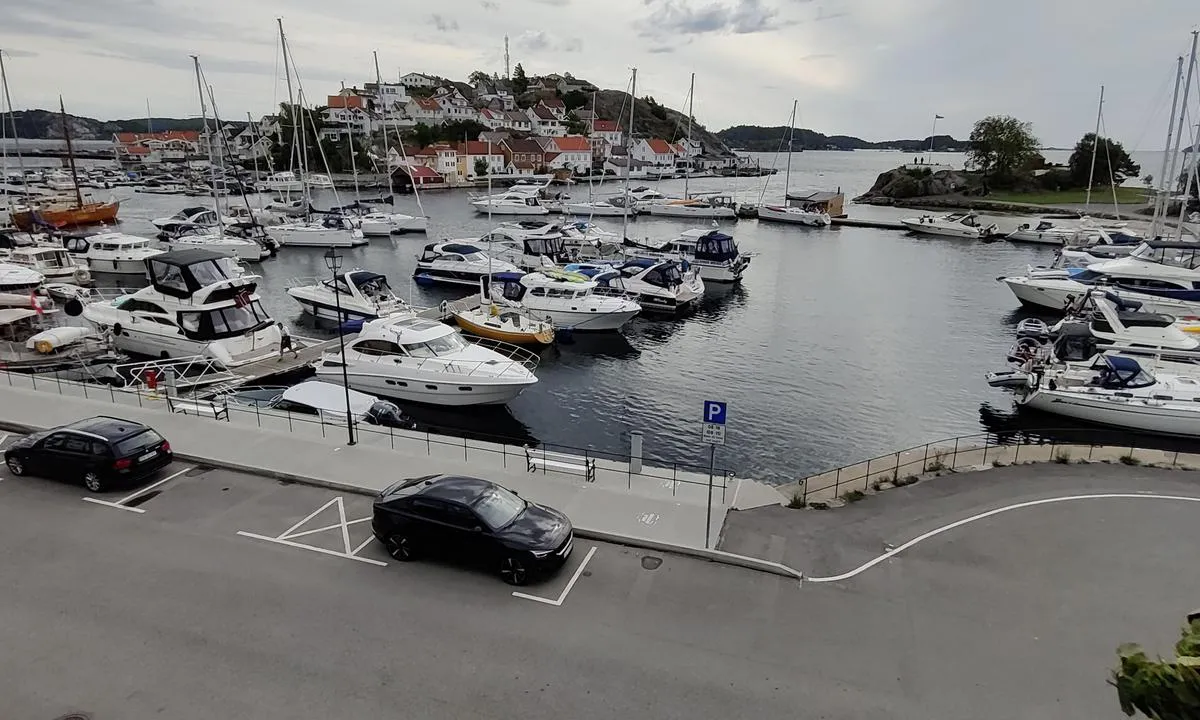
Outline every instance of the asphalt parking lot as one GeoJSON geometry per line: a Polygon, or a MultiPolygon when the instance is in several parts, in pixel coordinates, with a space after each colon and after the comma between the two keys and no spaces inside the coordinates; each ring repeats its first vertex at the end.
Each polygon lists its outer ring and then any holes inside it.
{"type": "MultiPolygon", "coordinates": [[[[435,561],[396,563],[369,536],[370,499],[177,462],[137,491],[105,494],[97,504],[82,487],[0,473],[0,690],[7,718],[50,718],[77,711],[104,718],[321,717],[405,717],[640,718],[820,717],[831,718],[1123,718],[1104,680],[1117,643],[1136,639],[1164,652],[1182,620],[1178,609],[1200,598],[1193,551],[1200,539],[1199,510],[1170,504],[1047,506],[937,537],[843,582],[812,584],[696,560],[581,540],[561,573],[515,592],[494,574],[435,561]]],[[[825,556],[834,570],[876,554],[865,516],[853,519],[861,544],[825,556]]],[[[933,511],[907,520],[923,531],[937,522],[933,511]]],[[[907,534],[897,523],[882,534],[907,534]]]]}

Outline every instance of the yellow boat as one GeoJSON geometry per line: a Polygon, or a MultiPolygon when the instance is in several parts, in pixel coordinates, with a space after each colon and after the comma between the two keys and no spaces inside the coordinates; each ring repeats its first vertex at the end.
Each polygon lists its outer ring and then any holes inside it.
{"type": "Polygon", "coordinates": [[[555,335],[553,324],[549,322],[535,320],[515,309],[503,309],[493,304],[487,304],[476,308],[454,313],[456,324],[465,331],[483,337],[514,344],[527,345],[533,344],[548,345],[554,343],[555,335]]]}

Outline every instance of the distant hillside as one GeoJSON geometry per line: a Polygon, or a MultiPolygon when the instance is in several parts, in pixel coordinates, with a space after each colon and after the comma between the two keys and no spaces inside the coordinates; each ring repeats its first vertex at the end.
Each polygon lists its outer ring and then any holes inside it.
{"type": "MultiPolygon", "coordinates": [[[[110,140],[113,134],[119,132],[147,132],[147,118],[105,121],[67,114],[67,118],[72,138],[80,140],[110,140]]],[[[60,139],[64,138],[62,116],[58,112],[39,109],[16,111],[13,115],[18,137],[24,139],[60,139]]],[[[173,130],[200,130],[202,121],[198,118],[150,118],[149,122],[154,131],[173,130]]],[[[9,122],[5,117],[6,129],[11,133],[9,122]]],[[[239,123],[225,123],[237,127],[239,123]]]]}
{"type": "MultiPolygon", "coordinates": [[[[909,152],[924,152],[929,150],[931,138],[871,142],[853,136],[837,135],[828,136],[809,129],[795,128],[793,150],[844,150],[891,149],[909,152]]],[[[735,149],[759,152],[772,152],[785,148],[790,129],[785,126],[766,127],[741,125],[722,130],[716,134],[724,143],[735,149]]],[[[958,140],[948,135],[934,136],[933,148],[937,151],[959,151],[967,149],[968,142],[958,140]]]]}
{"type": "MultiPolygon", "coordinates": [[[[634,133],[635,137],[660,138],[670,141],[687,138],[687,116],[683,113],[659,104],[651,98],[638,98],[634,110],[634,133]]],[[[623,128],[629,130],[629,93],[617,90],[600,90],[596,96],[596,114],[601,119],[618,120],[623,128]]],[[[731,153],[730,147],[718,135],[711,133],[701,124],[693,118],[692,131],[693,140],[700,142],[705,153],[718,155],[731,153]]]]}

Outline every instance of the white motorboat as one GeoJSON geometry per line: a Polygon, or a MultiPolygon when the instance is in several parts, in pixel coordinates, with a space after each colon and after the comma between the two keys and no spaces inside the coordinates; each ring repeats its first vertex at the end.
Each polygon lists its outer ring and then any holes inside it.
{"type": "Polygon", "coordinates": [[[0,262],[0,293],[24,295],[28,296],[39,289],[45,283],[45,277],[39,272],[29,267],[8,262],[0,262]]]}
{"type": "Polygon", "coordinates": [[[618,265],[610,263],[578,263],[565,266],[567,271],[580,273],[589,277],[601,287],[628,294],[637,300],[644,312],[656,312],[675,313],[696,303],[704,294],[704,283],[696,268],[682,269],[681,264],[673,260],[658,260],[650,258],[635,258],[618,265]]]}
{"type": "Polygon", "coordinates": [[[353,247],[367,243],[361,230],[354,228],[350,220],[339,215],[326,215],[321,218],[308,221],[288,222],[267,227],[266,234],[282,246],[311,247],[353,247]]]}
{"type": "MultiPolygon", "coordinates": [[[[653,205],[679,200],[679,198],[668,196],[652,188],[645,186],[639,186],[628,191],[627,195],[637,211],[644,211],[653,205]]],[[[623,204],[626,193],[622,193],[609,198],[608,202],[618,205],[623,204]]]]}
{"type": "Polygon", "coordinates": [[[561,211],[565,214],[590,217],[619,217],[630,213],[630,210],[607,201],[588,201],[584,202],[567,202],[563,204],[561,211]]]}
{"type": "Polygon", "coordinates": [[[93,302],[83,306],[82,317],[100,330],[111,332],[117,347],[128,353],[158,358],[203,356],[214,359],[226,367],[235,367],[272,357],[279,351],[281,332],[260,304],[257,288],[258,276],[241,274],[233,259],[204,249],[191,249],[156,255],[146,261],[152,285],[110,301],[93,302]]]}
{"type": "Polygon", "coordinates": [[[395,295],[388,284],[386,276],[361,269],[354,269],[338,274],[335,279],[322,280],[317,278],[295,280],[287,290],[288,295],[298,302],[304,311],[318,318],[342,322],[349,320],[370,320],[409,311],[408,304],[395,295]]]}
{"type": "MultiPolygon", "coordinates": [[[[222,405],[253,407],[257,413],[290,417],[295,416],[315,416],[320,422],[330,424],[346,424],[347,406],[354,422],[398,428],[411,428],[413,424],[395,404],[372,395],[347,388],[341,384],[316,380],[308,380],[289,387],[276,386],[240,387],[219,397],[222,405]]],[[[171,404],[174,411],[184,413],[201,411],[185,401],[176,401],[171,404]]],[[[221,406],[210,402],[209,412],[218,410],[221,406]]]]}
{"type": "Polygon", "coordinates": [[[1021,406],[1092,423],[1134,431],[1195,438],[1200,436],[1200,375],[1193,376],[1149,371],[1135,358],[1123,355],[1102,355],[1092,367],[1084,368],[1069,365],[1053,368],[1031,378],[1033,385],[1019,399],[1021,406]]]}
{"type": "Polygon", "coordinates": [[[48,324],[46,312],[30,306],[29,297],[24,297],[25,305],[13,307],[0,296],[0,366],[7,372],[37,373],[79,370],[98,364],[121,362],[127,358],[116,353],[104,337],[89,328],[48,324]]]}
{"type": "Polygon", "coordinates": [[[906,218],[899,220],[909,231],[919,234],[974,239],[980,239],[988,236],[997,229],[995,225],[984,226],[978,223],[977,215],[971,211],[967,213],[951,213],[939,216],[925,215],[914,218],[906,218]]]}
{"type": "Polygon", "coordinates": [[[167,235],[177,234],[183,231],[198,228],[205,228],[216,227],[220,221],[215,211],[210,208],[198,207],[187,207],[168,217],[157,218],[151,221],[160,231],[167,235]]]}
{"type": "Polygon", "coordinates": [[[532,372],[539,356],[522,348],[487,340],[467,341],[456,329],[436,321],[410,316],[383,318],[365,324],[357,337],[347,342],[345,353],[326,353],[316,368],[317,377],[340,380],[344,370],[353,389],[405,401],[452,406],[504,404],[538,381],[532,372]]]}
{"type": "Polygon", "coordinates": [[[479,202],[494,201],[513,196],[541,198],[548,187],[549,183],[538,184],[522,182],[517,182],[500,193],[470,195],[469,200],[472,204],[479,202]]]}
{"type": "Polygon", "coordinates": [[[522,193],[509,192],[497,197],[490,197],[471,201],[471,205],[479,212],[494,215],[544,215],[549,214],[549,208],[543,206],[538,197],[522,193]]]}
{"type": "Polygon", "coordinates": [[[680,218],[707,219],[729,219],[736,218],[736,209],[730,198],[716,197],[704,199],[694,198],[652,203],[648,207],[647,212],[653,216],[680,218]]]}
{"type": "Polygon", "coordinates": [[[677,238],[658,243],[626,241],[624,251],[628,256],[678,260],[698,269],[702,278],[707,281],[730,283],[740,281],[751,260],[751,256],[741,252],[732,236],[711,229],[692,229],[684,232],[677,238]]]}
{"type": "Polygon", "coordinates": [[[548,318],[556,327],[578,331],[617,331],[641,312],[641,306],[635,301],[619,293],[603,293],[598,291],[598,284],[585,275],[554,268],[545,268],[539,271],[528,273],[497,273],[492,276],[491,295],[496,302],[518,303],[533,316],[548,318]]]}
{"type": "Polygon", "coordinates": [[[1058,225],[1048,220],[1039,220],[1035,226],[1024,222],[1015,230],[1005,236],[1009,241],[1058,246],[1076,244],[1094,244],[1098,242],[1106,244],[1135,246],[1143,240],[1138,233],[1128,228],[1122,223],[1107,225],[1096,224],[1089,218],[1084,218],[1080,224],[1071,226],[1058,225]]]}
{"type": "Polygon", "coordinates": [[[152,239],[116,232],[108,232],[87,237],[86,259],[92,273],[145,275],[147,268],[145,261],[150,258],[162,254],[163,250],[154,247],[152,239]]]}
{"type": "Polygon", "coordinates": [[[300,178],[295,172],[289,171],[282,171],[270,175],[262,182],[261,187],[269,191],[288,193],[299,192],[304,188],[300,178]]]}
{"type": "Polygon", "coordinates": [[[506,228],[497,228],[477,241],[488,245],[488,255],[526,270],[533,270],[543,267],[569,262],[573,259],[565,247],[565,240],[561,234],[547,235],[526,235],[522,238],[520,233],[510,233],[506,228]]]}
{"type": "Polygon", "coordinates": [[[91,283],[91,274],[86,265],[77,264],[69,252],[61,246],[35,245],[18,247],[7,250],[0,250],[0,261],[26,267],[39,272],[48,282],[68,282],[83,285],[91,283]]]}
{"type": "Polygon", "coordinates": [[[414,216],[402,213],[370,212],[353,217],[352,221],[356,223],[364,236],[372,237],[411,232],[427,232],[428,218],[423,216],[414,216]]]}
{"type": "Polygon", "coordinates": [[[823,227],[831,225],[831,219],[828,213],[817,210],[812,210],[801,207],[794,207],[782,205],[763,205],[758,208],[758,219],[815,227],[823,227]]]}
{"type": "Polygon", "coordinates": [[[171,250],[179,250],[200,248],[249,262],[258,262],[269,258],[272,253],[266,245],[249,238],[234,235],[217,228],[206,229],[198,228],[169,238],[165,241],[171,250]]]}
{"type": "Polygon", "coordinates": [[[1144,242],[1128,256],[1091,265],[1085,269],[1071,268],[1066,270],[1066,278],[1059,274],[1032,274],[1001,278],[1021,303],[1028,306],[1062,312],[1069,301],[1079,299],[1094,286],[1103,285],[1122,300],[1139,302],[1149,312],[1188,316],[1200,315],[1200,248],[1200,244],[1156,240],[1144,242]]]}
{"type": "Polygon", "coordinates": [[[515,272],[520,269],[511,263],[490,257],[479,248],[471,244],[451,242],[427,244],[417,262],[413,277],[416,282],[423,285],[438,284],[464,285],[478,287],[480,278],[496,272],[515,272]]]}

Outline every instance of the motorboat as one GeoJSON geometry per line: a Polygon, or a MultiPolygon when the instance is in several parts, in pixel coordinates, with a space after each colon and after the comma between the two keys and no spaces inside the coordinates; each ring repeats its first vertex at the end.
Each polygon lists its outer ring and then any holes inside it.
{"type": "Polygon", "coordinates": [[[129,353],[157,358],[202,356],[212,358],[229,369],[274,356],[279,351],[281,331],[262,307],[257,292],[258,276],[241,273],[233,259],[205,249],[191,249],[158,254],[144,261],[151,280],[150,286],[112,300],[87,303],[82,309],[83,318],[102,331],[112,332],[117,348],[129,353]]]}
{"type": "MultiPolygon", "coordinates": [[[[249,262],[257,262],[267,259],[273,254],[271,249],[267,244],[233,232],[231,227],[228,231],[224,227],[207,229],[202,227],[198,227],[191,230],[186,230],[166,240],[168,247],[172,250],[201,248],[249,262]]],[[[262,232],[257,225],[250,229],[257,229],[262,232]]],[[[263,235],[263,240],[268,239],[263,235]]]]}
{"type": "Polygon", "coordinates": [[[145,275],[147,266],[145,261],[149,258],[162,254],[163,250],[154,247],[152,239],[116,232],[108,232],[87,237],[86,259],[92,273],[145,275]]]}
{"type": "MultiPolygon", "coordinates": [[[[464,331],[474,335],[517,345],[548,345],[553,343],[555,338],[555,329],[553,323],[546,319],[539,319],[520,306],[503,305],[495,303],[485,294],[479,306],[455,311],[453,315],[456,323],[464,331]]],[[[489,282],[486,278],[480,281],[486,286],[489,282]]]]}
{"type": "Polygon", "coordinates": [[[28,296],[38,290],[45,282],[45,277],[42,273],[27,266],[13,263],[0,261],[0,293],[17,294],[28,296]]]}
{"type": "Polygon", "coordinates": [[[91,274],[86,265],[78,264],[68,251],[60,246],[35,245],[17,247],[6,250],[0,250],[0,261],[25,267],[38,272],[49,282],[68,282],[83,285],[91,283],[91,274]]]}
{"type": "Polygon", "coordinates": [[[773,221],[815,227],[825,227],[831,225],[831,218],[828,213],[815,209],[782,205],[762,205],[757,210],[757,216],[759,220],[773,221]]]}
{"type": "Polygon", "coordinates": [[[565,202],[562,206],[563,214],[591,217],[619,217],[630,213],[630,209],[605,201],[565,202]]]}
{"type": "Polygon", "coordinates": [[[78,369],[94,365],[121,362],[125,360],[102,335],[89,328],[47,324],[45,310],[29,306],[28,297],[24,307],[11,307],[5,302],[0,302],[0,369],[10,372],[43,373],[78,369]]]}
{"type": "Polygon", "coordinates": [[[488,245],[488,255],[495,259],[503,260],[525,270],[529,270],[570,262],[573,258],[566,248],[565,240],[561,234],[547,235],[528,235],[516,237],[504,228],[497,228],[477,241],[488,245]]]}
{"type": "Polygon", "coordinates": [[[44,180],[44,184],[50,189],[56,191],[74,191],[75,187],[75,183],[71,174],[60,170],[56,170],[49,173],[44,180]]]}
{"type": "Polygon", "coordinates": [[[621,294],[600,292],[597,283],[585,275],[556,268],[544,268],[538,271],[529,273],[511,272],[493,274],[491,284],[492,297],[498,302],[519,303],[533,316],[548,318],[556,327],[577,331],[617,331],[641,312],[641,307],[636,301],[621,294]]]}
{"type": "Polygon", "coordinates": [[[353,247],[367,243],[361,230],[355,228],[349,219],[341,215],[330,214],[307,221],[289,222],[267,227],[266,234],[282,246],[315,247],[353,247]]]}
{"type": "Polygon", "coordinates": [[[152,180],[148,180],[145,184],[140,187],[136,188],[135,192],[145,194],[170,195],[179,195],[186,194],[190,188],[186,184],[179,182],[152,180]]]}
{"type": "Polygon", "coordinates": [[[165,236],[175,235],[187,230],[193,230],[198,227],[203,228],[217,227],[221,221],[214,209],[201,207],[187,207],[168,217],[157,218],[151,221],[165,236]]]}
{"type": "Polygon", "coordinates": [[[476,194],[469,196],[469,201],[473,204],[477,202],[496,201],[508,197],[525,197],[542,198],[550,183],[537,184],[522,182],[517,182],[504,190],[503,192],[484,195],[480,194],[476,194]]]}
{"type": "Polygon", "coordinates": [[[493,196],[472,201],[471,204],[477,212],[495,215],[544,215],[549,214],[549,208],[545,207],[536,196],[523,193],[514,193],[510,191],[497,197],[493,196]]]}
{"type": "Polygon", "coordinates": [[[439,284],[462,285],[478,287],[480,279],[495,272],[516,272],[520,268],[507,261],[492,258],[482,250],[474,245],[456,242],[427,243],[414,269],[413,279],[420,284],[439,284]]]}
{"type": "Polygon", "coordinates": [[[625,244],[625,254],[637,257],[646,257],[684,261],[698,269],[703,280],[728,283],[740,281],[751,260],[751,255],[741,252],[732,236],[711,229],[692,229],[684,232],[677,238],[658,243],[640,242],[626,239],[625,244]]]}
{"type": "Polygon", "coordinates": [[[993,225],[982,226],[978,221],[978,216],[972,212],[966,213],[951,213],[938,216],[924,215],[914,218],[906,218],[899,220],[909,231],[919,234],[972,239],[981,239],[995,232],[997,226],[993,225]]]}
{"type": "Polygon", "coordinates": [[[682,263],[672,260],[658,260],[650,258],[635,258],[617,265],[610,263],[578,263],[567,265],[564,269],[571,272],[577,272],[587,276],[601,287],[621,292],[633,297],[645,312],[675,313],[696,303],[704,294],[704,284],[696,267],[684,269],[682,263]]]}
{"type": "Polygon", "coordinates": [[[1117,245],[1127,245],[1134,247],[1143,240],[1140,235],[1123,224],[1107,225],[1094,225],[1089,218],[1084,218],[1081,224],[1073,226],[1057,225],[1049,220],[1038,220],[1037,224],[1023,223],[1005,236],[1008,241],[1059,246],[1075,244],[1093,244],[1102,237],[1107,238],[1107,242],[1117,245]]]}
{"type": "MultiPolygon", "coordinates": [[[[320,422],[330,424],[345,424],[347,415],[347,406],[354,422],[395,428],[408,429],[413,427],[413,422],[392,402],[334,383],[317,380],[308,380],[289,387],[240,387],[221,396],[222,405],[252,407],[256,412],[266,414],[313,416],[320,422]]],[[[190,408],[184,405],[173,409],[186,414],[190,408]]]]}
{"type": "Polygon", "coordinates": [[[344,371],[352,389],[406,401],[453,406],[504,404],[538,381],[532,371],[537,365],[538,355],[519,347],[487,340],[468,341],[455,329],[440,322],[410,315],[379,319],[364,324],[358,336],[346,342],[345,353],[326,353],[316,367],[317,377],[340,380],[344,371]]]}
{"type": "Polygon", "coordinates": [[[1200,250],[1200,243],[1149,240],[1144,242],[1128,256],[1090,265],[1086,269],[1068,268],[1065,275],[1030,275],[1005,277],[1001,279],[1023,305],[1059,312],[1064,310],[1068,302],[1082,298],[1087,291],[1098,285],[1106,286],[1119,299],[1137,301],[1149,312],[1189,316],[1200,315],[1200,250]]]}
{"type": "Polygon", "coordinates": [[[674,201],[679,199],[664,194],[647,186],[640,186],[610,197],[606,201],[619,207],[624,206],[626,197],[628,197],[633,209],[638,212],[644,212],[654,205],[674,201]]]}
{"type": "Polygon", "coordinates": [[[303,188],[303,184],[297,173],[290,171],[282,171],[269,175],[263,182],[261,187],[268,191],[287,193],[300,192],[303,188]]]}
{"type": "Polygon", "coordinates": [[[1092,366],[1085,368],[1068,365],[1051,368],[1031,378],[1032,386],[1018,397],[1020,406],[1087,422],[1134,431],[1195,438],[1200,436],[1200,374],[1193,376],[1150,371],[1138,358],[1108,354],[1100,356],[1092,366]]]}
{"type": "Polygon", "coordinates": [[[386,236],[411,232],[427,232],[428,218],[424,216],[414,216],[402,213],[374,212],[369,212],[354,216],[352,221],[357,223],[364,236],[386,236]]]}
{"type": "Polygon", "coordinates": [[[391,290],[385,275],[361,269],[354,269],[340,273],[333,279],[322,279],[314,278],[293,280],[287,290],[288,295],[299,303],[303,311],[318,318],[340,322],[351,320],[370,320],[409,311],[409,306],[391,290]]]}
{"type": "Polygon", "coordinates": [[[648,207],[648,213],[653,216],[681,218],[710,219],[736,219],[736,208],[731,199],[718,196],[705,199],[691,198],[652,203],[648,207]]]}

